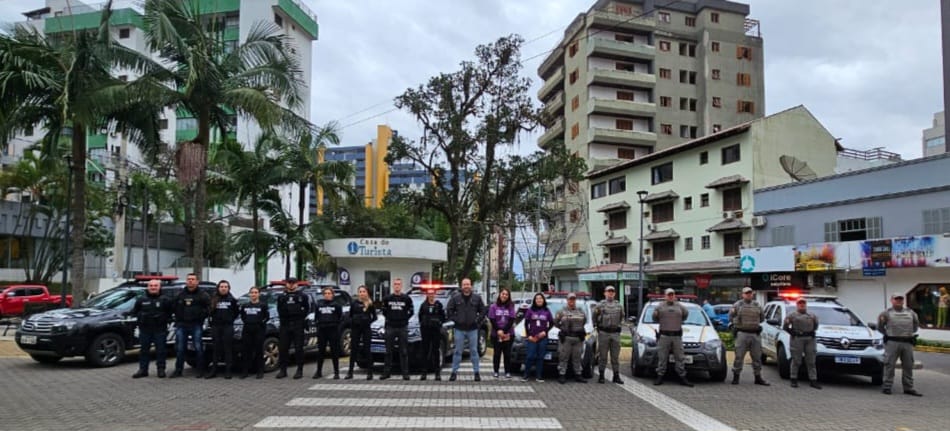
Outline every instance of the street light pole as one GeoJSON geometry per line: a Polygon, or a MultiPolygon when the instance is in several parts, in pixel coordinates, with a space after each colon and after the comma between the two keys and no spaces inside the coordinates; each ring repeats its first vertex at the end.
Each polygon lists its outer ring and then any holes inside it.
{"type": "Polygon", "coordinates": [[[65,234],[64,243],[62,271],[61,298],[61,308],[68,308],[66,291],[67,283],[67,274],[69,266],[70,246],[71,203],[71,187],[73,170],[72,159],[72,155],[68,154],[65,156],[67,168],[66,197],[65,201],[66,209],[65,227],[64,230],[65,234]]]}
{"type": "Polygon", "coordinates": [[[644,268],[643,243],[643,233],[644,229],[643,218],[643,213],[644,199],[648,192],[643,190],[637,191],[639,206],[639,212],[638,217],[640,222],[639,245],[638,277],[637,314],[642,310],[643,292],[644,268]]]}

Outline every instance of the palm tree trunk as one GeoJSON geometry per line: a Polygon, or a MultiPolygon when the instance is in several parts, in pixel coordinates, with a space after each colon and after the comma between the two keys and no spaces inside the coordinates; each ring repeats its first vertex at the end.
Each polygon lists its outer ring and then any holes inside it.
{"type": "MultiPolygon", "coordinates": [[[[304,226],[305,204],[306,202],[305,197],[307,182],[300,182],[298,186],[299,187],[298,192],[299,199],[298,200],[298,238],[303,238],[305,225],[304,226]]],[[[301,254],[298,250],[295,255],[296,260],[296,277],[299,279],[303,279],[303,259],[301,254]]],[[[286,276],[289,275],[290,270],[289,265],[289,256],[287,261],[286,276]]]]}
{"type": "Polygon", "coordinates": [[[253,242],[254,279],[257,286],[262,286],[265,284],[262,278],[262,271],[260,259],[261,250],[259,238],[258,239],[259,231],[259,225],[260,221],[259,216],[257,199],[252,197],[251,204],[252,210],[253,236],[252,234],[253,242]]]}
{"type": "Polygon", "coordinates": [[[199,157],[198,164],[199,170],[195,187],[194,212],[193,217],[193,264],[194,272],[199,279],[203,279],[205,241],[207,222],[207,195],[206,180],[207,158],[210,147],[210,139],[211,121],[210,114],[206,108],[198,116],[198,134],[195,139],[201,146],[202,151],[197,152],[199,157]]]}
{"type": "Polygon", "coordinates": [[[84,296],[84,231],[86,220],[85,210],[86,206],[86,130],[82,124],[74,123],[71,142],[72,164],[70,168],[72,179],[71,202],[69,202],[69,209],[72,218],[69,228],[69,233],[71,246],[70,253],[70,282],[72,286],[72,294],[74,299],[73,306],[77,308],[84,296]]]}

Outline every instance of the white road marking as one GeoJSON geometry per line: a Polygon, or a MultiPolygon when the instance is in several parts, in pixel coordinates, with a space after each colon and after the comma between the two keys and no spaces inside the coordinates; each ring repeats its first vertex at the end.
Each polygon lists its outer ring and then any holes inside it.
{"type": "Polygon", "coordinates": [[[484,429],[562,429],[560,422],[553,418],[505,417],[357,417],[335,416],[269,416],[256,424],[254,428],[384,428],[423,429],[429,428],[484,429]]]}
{"type": "Polygon", "coordinates": [[[640,383],[628,376],[623,376],[624,382],[623,389],[667,414],[696,431],[737,431],[731,427],[660,392],[652,389],[640,383]]]}
{"type": "Polygon", "coordinates": [[[416,408],[436,407],[441,408],[461,407],[482,408],[547,408],[542,400],[492,399],[423,399],[417,398],[399,399],[355,398],[326,398],[294,398],[285,405],[292,406],[325,407],[393,407],[416,408]]]}
{"type": "Polygon", "coordinates": [[[524,385],[494,385],[488,384],[462,385],[454,385],[448,382],[444,382],[440,384],[429,385],[421,384],[416,385],[412,384],[317,384],[310,387],[309,390],[322,391],[361,391],[384,392],[449,392],[472,393],[533,393],[534,389],[530,386],[524,385]]]}

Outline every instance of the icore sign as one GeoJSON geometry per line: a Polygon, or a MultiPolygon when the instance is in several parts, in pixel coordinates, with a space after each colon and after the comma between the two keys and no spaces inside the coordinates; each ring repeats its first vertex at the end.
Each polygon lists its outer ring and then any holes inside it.
{"type": "Polygon", "coordinates": [[[389,241],[384,239],[362,239],[358,241],[351,241],[347,246],[347,250],[350,255],[365,257],[392,257],[392,250],[389,246],[389,241]]]}

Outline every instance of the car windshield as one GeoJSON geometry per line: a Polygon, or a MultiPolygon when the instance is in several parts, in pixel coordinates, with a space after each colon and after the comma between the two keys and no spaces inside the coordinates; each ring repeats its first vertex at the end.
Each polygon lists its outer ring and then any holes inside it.
{"type": "MultiPolygon", "coordinates": [[[[693,325],[704,326],[708,324],[707,317],[700,307],[687,307],[689,313],[684,324],[689,325],[693,325]]],[[[657,323],[653,318],[653,314],[656,304],[649,304],[646,308],[643,317],[642,323],[652,324],[657,323]]]]}
{"type": "Polygon", "coordinates": [[[130,309],[134,304],[135,299],[140,295],[144,293],[144,289],[118,289],[109,291],[90,299],[85,305],[89,307],[103,310],[116,309],[130,309]]]}
{"type": "MultiPolygon", "coordinates": [[[[808,311],[816,315],[820,325],[858,326],[864,325],[860,319],[848,309],[843,307],[809,307],[808,311]]],[[[787,306],[787,313],[792,313],[796,311],[796,306],[787,306]]]]}
{"type": "Polygon", "coordinates": [[[730,305],[717,305],[713,307],[715,313],[720,314],[728,314],[732,306],[730,305]]]}

